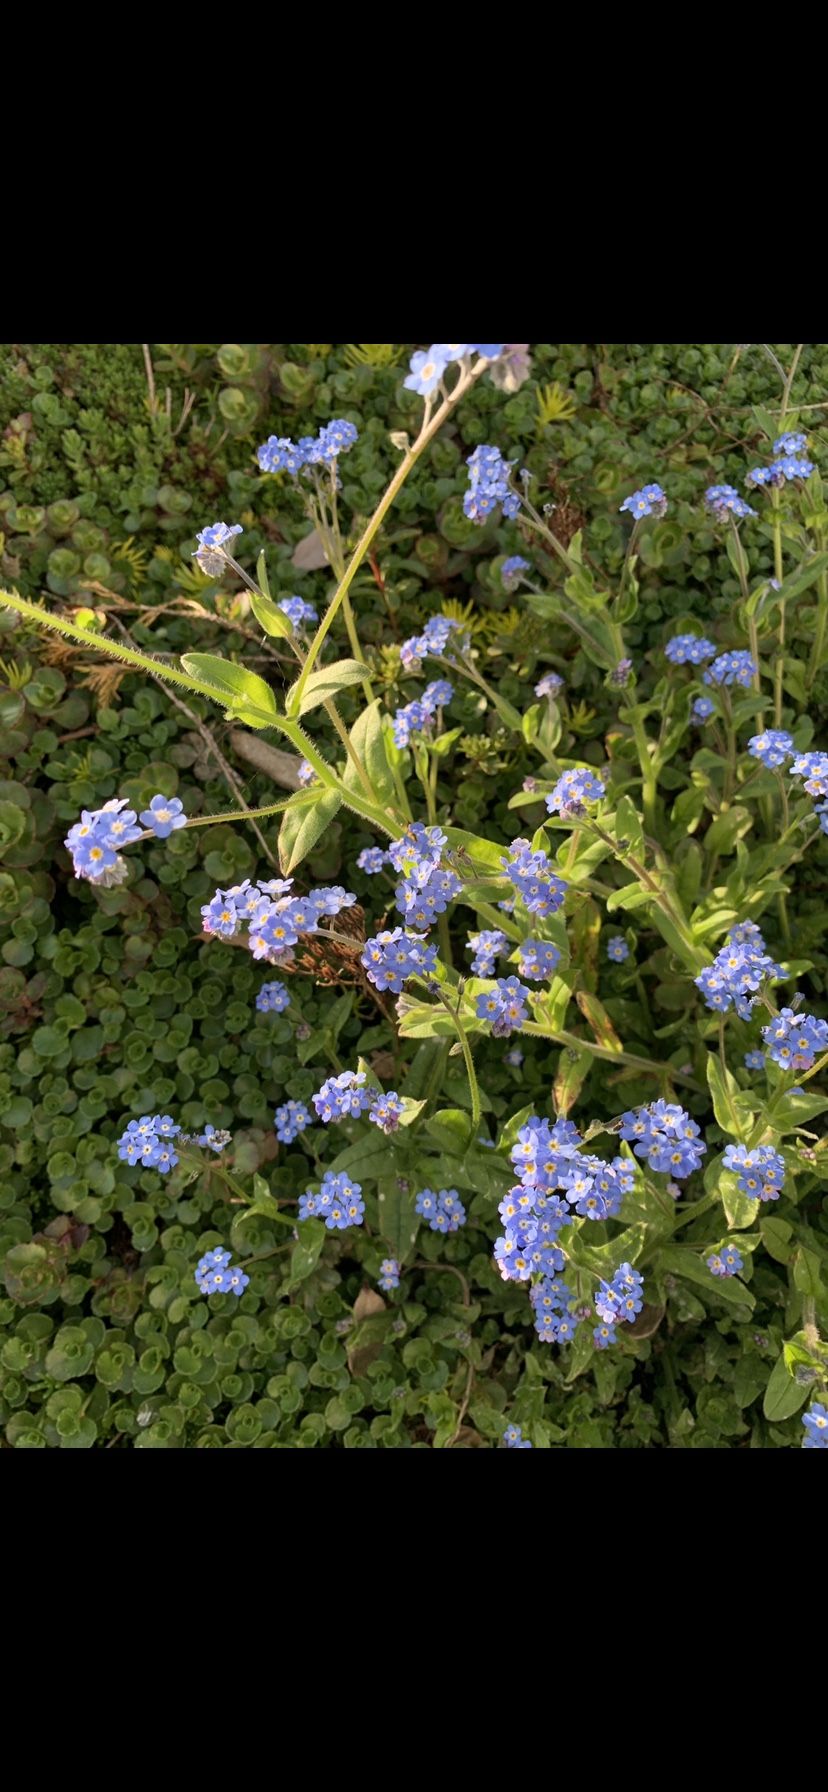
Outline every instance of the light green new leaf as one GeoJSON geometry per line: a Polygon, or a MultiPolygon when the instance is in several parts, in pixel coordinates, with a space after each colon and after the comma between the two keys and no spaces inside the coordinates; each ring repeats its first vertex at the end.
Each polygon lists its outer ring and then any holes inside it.
{"type": "Polygon", "coordinates": [[[340,690],[359,683],[368,678],[368,669],[355,660],[343,659],[310,673],[300,699],[297,700],[298,681],[291,688],[287,695],[286,714],[292,718],[303,715],[312,709],[336,697],[340,690]]]}
{"type": "Polygon", "coordinates": [[[736,1103],[736,1098],[741,1092],[731,1072],[722,1066],[714,1053],[708,1053],[706,1067],[708,1084],[711,1092],[715,1116],[719,1125],[738,1140],[743,1141],[747,1139],[753,1127],[753,1115],[740,1110],[736,1103]]]}
{"type": "Polygon", "coordinates": [[[764,1416],[772,1422],[781,1422],[791,1417],[800,1410],[809,1396],[810,1390],[808,1385],[801,1385],[794,1380],[786,1364],[784,1355],[781,1354],[771,1374],[765,1392],[763,1407],[764,1416]]]}
{"type": "Polygon", "coordinates": [[[210,684],[216,691],[218,701],[222,701],[235,718],[254,728],[267,728],[278,722],[279,713],[274,694],[264,679],[231,661],[209,654],[189,653],[181,657],[181,664],[186,672],[210,684]]]}
{"type": "Polygon", "coordinates": [[[289,637],[292,632],[292,626],[288,618],[269,597],[250,592],[249,595],[251,608],[259,624],[267,635],[282,638],[289,637]]]}
{"type": "Polygon", "coordinates": [[[284,812],[279,835],[278,846],[280,866],[284,876],[290,875],[312,850],[338,812],[342,800],[338,792],[321,785],[312,805],[303,802],[290,807],[284,812]]]}
{"type": "MultiPolygon", "coordinates": [[[[394,798],[394,779],[387,759],[380,709],[380,700],[376,699],[361,712],[350,732],[350,742],[368,777],[377,802],[386,803],[394,798]]],[[[361,791],[362,785],[353,762],[349,756],[342,775],[343,781],[349,789],[361,791]]]]}

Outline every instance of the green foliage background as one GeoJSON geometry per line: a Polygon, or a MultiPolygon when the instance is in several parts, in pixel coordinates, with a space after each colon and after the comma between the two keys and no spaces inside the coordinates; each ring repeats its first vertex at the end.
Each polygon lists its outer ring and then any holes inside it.
{"type": "MultiPolygon", "coordinates": [[[[0,1263],[0,1424],[9,1447],[474,1447],[499,1443],[507,1411],[541,1444],[593,1447],[776,1447],[799,1443],[798,1413],[809,1392],[785,1375],[762,1401],[769,1374],[800,1314],[802,1269],[790,1275],[785,1236],[754,1268],[751,1313],[722,1284],[692,1288],[676,1277],[664,1319],[609,1357],[551,1350],[535,1338],[523,1288],[502,1284],[490,1257],[499,1184],[481,1149],[469,1169],[470,1225],[451,1239],[421,1232],[409,1300],[365,1303],[385,1248],[362,1236],[332,1263],[312,1222],[293,1261],[288,1303],[278,1256],[235,1310],[214,1310],[196,1291],[191,1270],[202,1249],[225,1240],[243,1253],[268,1249],[284,1236],[262,1214],[235,1220],[220,1176],[137,1174],[118,1162],[113,1143],[133,1114],[171,1111],[187,1128],[230,1127],[234,1175],[260,1174],[271,1195],[295,1196],[314,1172],[311,1144],[277,1147],[271,1121],[277,1100],[308,1099],[332,1065],[392,1049],[388,1023],[364,992],[291,978],[292,1006],[284,1016],[255,1014],[262,974],[246,954],[200,940],[199,908],[218,885],[269,874],[250,827],[199,829],[138,849],[143,874],[126,888],[100,893],[73,882],[61,839],[81,809],[120,794],[141,807],[155,791],[180,795],[189,815],[237,806],[199,720],[205,720],[250,805],[272,798],[273,784],[235,754],[226,726],[132,674],[116,683],[88,652],[57,649],[0,612],[0,723],[5,754],[0,785],[0,1263]]],[[[244,560],[267,548],[271,588],[324,602],[325,574],[295,571],[290,558],[308,528],[287,481],[261,478],[253,451],[266,434],[306,434],[333,415],[352,415],[361,437],[342,468],[344,514],[367,517],[397,463],[388,432],[412,429],[419,405],[401,386],[411,345],[152,345],[154,403],[140,346],[15,345],[0,352],[0,574],[23,595],[87,606],[157,653],[245,648],[245,662],[269,673],[243,607],[192,568],[195,530],[220,518],[244,523],[244,560]]],[[[517,526],[496,519],[480,529],[462,515],[466,454],[490,441],[536,473],[565,535],[583,525],[586,550],[617,575],[628,537],[617,506],[633,487],[656,478],[670,491],[671,512],[642,539],[640,612],[626,635],[645,664],[684,616],[726,622],[739,600],[738,582],[699,506],[710,482],[740,482],[760,450],[753,408],[778,402],[779,378],[761,350],[736,345],[534,345],[532,378],[510,398],[481,381],[409,480],[353,590],[378,689],[404,702],[396,644],[435,610],[469,605],[490,680],[507,701],[525,708],[528,687],[550,663],[565,672],[580,751],[597,762],[611,709],[577,646],[501,589],[496,557],[526,549],[517,526]]],[[[439,791],[458,825],[508,840],[524,826],[507,801],[533,767],[469,692],[451,710],[463,738],[439,791]]],[[[490,1133],[518,1108],[546,1102],[558,1055],[530,1040],[518,1070],[493,1040],[477,1046],[490,1133]]],[[[600,912],[586,904],[580,942],[588,981],[618,1028],[653,1049],[626,969],[606,966],[600,912]]],[[[796,954],[809,962],[809,1006],[825,1002],[824,886],[816,854],[797,868],[796,954]]],[[[307,875],[346,883],[373,917],[383,896],[352,864],[372,835],[354,820],[331,825],[307,875]]],[[[596,1066],[585,1077],[579,1112],[608,1116],[651,1093],[596,1066]]],[[[828,394],[828,347],[805,347],[793,393],[800,418],[828,394]]],[[[462,1066],[431,1041],[419,1050],[416,1075],[462,1106],[462,1066]]],[[[745,538],[752,578],[773,570],[767,543],[759,533],[745,538]]],[[[665,968],[658,1025],[683,1022],[665,968]]],[[[823,409],[807,415],[813,457],[825,467],[823,409]]],[[[817,746],[825,739],[825,677],[809,707],[817,746]]],[[[825,1203],[816,1219],[816,1268],[828,1237],[825,1203]]]]}

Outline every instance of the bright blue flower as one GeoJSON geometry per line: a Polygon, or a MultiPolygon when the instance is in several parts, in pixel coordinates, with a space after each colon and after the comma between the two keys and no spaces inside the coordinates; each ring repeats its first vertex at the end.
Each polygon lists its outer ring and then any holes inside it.
{"type": "Polygon", "coordinates": [[[821,1403],[813,1401],[808,1411],[802,1415],[802,1423],[806,1430],[806,1435],[803,1440],[802,1447],[812,1449],[828,1449],[828,1409],[821,1403]]]}
{"type": "Polygon", "coordinates": [[[224,892],[218,891],[208,904],[202,905],[201,910],[203,931],[227,938],[234,936],[239,924],[239,917],[233,902],[224,892]]]}
{"type": "Polygon", "coordinates": [[[469,934],[466,949],[473,953],[471,968],[476,977],[492,977],[497,959],[510,947],[506,936],[496,928],[484,928],[483,934],[469,934]]]}
{"type": "Polygon", "coordinates": [[[786,432],[774,441],[773,446],[774,455],[781,455],[786,456],[803,454],[807,446],[807,439],[804,434],[796,432],[786,432]]]}
{"type": "Polygon", "coordinates": [[[828,1023],[812,1015],[796,1013],[790,1008],[783,1008],[775,1019],[761,1030],[770,1057],[785,1070],[811,1069],[817,1055],[825,1050],[828,1045],[828,1023]]]}
{"type": "Polygon", "coordinates": [[[667,498],[659,484],[652,483],[637,491],[625,499],[619,508],[621,512],[628,512],[637,520],[648,515],[663,516],[667,508],[667,498]]]}
{"type": "Polygon", "coordinates": [[[770,469],[772,484],[779,484],[797,479],[806,479],[814,470],[815,463],[806,458],[798,458],[794,456],[787,456],[773,462],[770,469]]]}
{"type": "Polygon", "coordinates": [[[521,977],[536,981],[542,981],[553,976],[560,960],[560,950],[553,944],[528,938],[521,943],[518,970],[521,977]]]}
{"type": "Polygon", "coordinates": [[[758,515],[755,511],[742,499],[733,487],[725,484],[711,486],[705,493],[705,506],[719,520],[724,520],[729,514],[739,518],[758,515]]]}
{"type": "Polygon", "coordinates": [[[587,804],[600,801],[605,794],[605,785],[589,768],[577,768],[564,772],[545,799],[549,813],[559,812],[563,818],[584,814],[587,804]]]}
{"type": "Polygon", "coordinates": [[[279,438],[271,435],[266,442],[257,449],[257,460],[262,471],[269,473],[286,471],[295,476],[301,471],[307,460],[307,451],[293,443],[290,438],[279,438]]]}
{"type": "Polygon", "coordinates": [[[385,1133],[390,1135],[399,1128],[401,1118],[404,1112],[404,1101],[395,1091],[390,1091],[384,1094],[375,1092],[372,1098],[372,1104],[368,1115],[369,1121],[375,1124],[385,1133]]]}
{"type": "Polygon", "coordinates": [[[508,592],[517,588],[522,572],[530,570],[530,562],[520,555],[514,555],[504,560],[500,569],[500,577],[504,587],[508,592]]]}
{"type": "Polygon", "coordinates": [[[754,1050],[745,1054],[744,1059],[745,1067],[751,1070],[762,1070],[765,1066],[765,1056],[762,1052],[754,1050]]]}
{"type": "Polygon", "coordinates": [[[713,1275],[720,1278],[729,1278],[740,1272],[743,1267],[743,1259],[734,1246],[730,1245],[722,1248],[719,1252],[714,1253],[706,1259],[707,1265],[713,1275]]]}
{"type": "Polygon", "coordinates": [[[471,345],[459,343],[457,344],[440,344],[432,345],[430,352],[436,357],[448,364],[461,360],[469,354],[471,345]]]}
{"type": "Polygon", "coordinates": [[[405,387],[424,397],[429,397],[440,383],[446,370],[447,360],[440,355],[435,345],[428,349],[415,352],[410,361],[410,372],[404,381],[405,387]]]}
{"type": "Polygon", "coordinates": [[[739,1192],[747,1198],[768,1201],[778,1199],[785,1180],[785,1164],[783,1156],[770,1145],[761,1145],[749,1149],[743,1144],[729,1144],[724,1152],[723,1161],[725,1168],[737,1174],[739,1192]]]}
{"type": "Polygon", "coordinates": [[[362,850],[356,860],[357,867],[370,875],[375,875],[382,872],[387,861],[387,854],[381,849],[377,847],[371,847],[362,850]]]}
{"type": "Polygon", "coordinates": [[[622,1116],[620,1138],[632,1142],[635,1155],[646,1160],[652,1170],[669,1173],[672,1180],[683,1180],[699,1167],[707,1146],[700,1136],[700,1128],[679,1105],[660,1099],[634,1111],[627,1111],[622,1116]]]}
{"type": "Polygon", "coordinates": [[[701,696],[693,702],[691,713],[692,719],[698,723],[706,722],[715,713],[716,707],[714,701],[708,697],[701,696]]]}
{"type": "Polygon", "coordinates": [[[828,754],[820,751],[815,751],[797,755],[788,769],[791,776],[803,780],[804,788],[809,794],[823,798],[828,797],[828,754]]]}
{"type": "Polygon", "coordinates": [[[630,954],[629,946],[623,936],[615,936],[607,942],[607,956],[612,962],[621,963],[628,959],[630,954]]]}
{"type": "Polygon", "coordinates": [[[221,1249],[215,1249],[202,1256],[194,1272],[195,1278],[201,1292],[205,1294],[232,1292],[237,1298],[241,1296],[250,1279],[240,1268],[230,1264],[231,1252],[221,1249]]]}
{"type": "Polygon", "coordinates": [[[148,810],[141,813],[140,818],[145,827],[149,829],[160,839],[167,839],[172,832],[185,826],[187,817],[183,814],[183,806],[179,798],[167,798],[158,793],[151,800],[148,810]]]}
{"type": "Polygon", "coordinates": [[[442,1189],[436,1192],[430,1189],[423,1189],[415,1198],[415,1210],[417,1214],[426,1219],[431,1230],[443,1233],[454,1233],[467,1222],[465,1209],[456,1189],[442,1189]]]}
{"type": "Polygon", "coordinates": [[[462,892],[461,882],[453,872],[445,869],[431,870],[424,882],[416,876],[399,885],[395,892],[397,906],[406,924],[424,930],[431,926],[437,916],[445,912],[449,902],[457,898],[462,892]]]}
{"type": "Polygon", "coordinates": [[[117,854],[98,833],[94,833],[76,842],[72,849],[75,874],[91,881],[97,881],[116,866],[117,854]]]}
{"type": "Polygon", "coordinates": [[[784,765],[786,759],[795,757],[795,749],[792,735],[784,730],[768,729],[762,733],[751,737],[748,743],[748,752],[767,767],[773,769],[784,765]]]}
{"type": "Polygon", "coordinates": [[[291,1099],[276,1110],[274,1117],[276,1136],[282,1143],[290,1143],[311,1124],[311,1116],[305,1104],[291,1099]]]}
{"type": "Polygon", "coordinates": [[[609,1283],[602,1279],[599,1292],[594,1295],[595,1307],[599,1318],[612,1328],[619,1319],[633,1323],[643,1305],[642,1291],[643,1277],[627,1263],[622,1263],[609,1283]]]}
{"type": "Polygon", "coordinates": [[[324,1173],[319,1193],[315,1196],[310,1190],[299,1199],[299,1220],[314,1216],[322,1218],[328,1230],[343,1230],[362,1223],[365,1205],[361,1198],[361,1185],[351,1181],[345,1173],[335,1173],[329,1170],[324,1173]]]}
{"type": "Polygon", "coordinates": [[[521,1427],[514,1424],[509,1424],[503,1434],[504,1445],[508,1448],[524,1449],[533,1447],[530,1440],[523,1438],[521,1427]]]}
{"type": "Polygon", "coordinates": [[[753,922],[744,922],[731,930],[711,966],[705,968],[694,980],[704,995],[707,1006],[717,1012],[726,1012],[732,1004],[741,1019],[749,1019],[760,986],[766,980],[782,977],[782,968],[768,956],[760,929],[753,922]]]}
{"type": "Polygon", "coordinates": [[[421,636],[413,636],[404,641],[400,649],[401,663],[406,670],[414,671],[419,669],[424,659],[430,656],[446,657],[451,663],[459,655],[465,655],[469,649],[470,637],[467,625],[440,613],[430,618],[421,636]]]}
{"type": "Polygon", "coordinates": [[[497,979],[495,990],[477,996],[476,1007],[477,1018],[492,1023],[492,1036],[497,1037],[508,1037],[514,1031],[519,1030],[528,1017],[525,1004],[531,992],[520,983],[517,977],[513,976],[507,979],[497,979]]]}
{"type": "Polygon", "coordinates": [[[312,1099],[318,1117],[326,1124],[350,1117],[357,1117],[369,1107],[374,1097],[374,1092],[367,1087],[366,1072],[345,1072],[327,1079],[312,1099]]]}
{"type": "Polygon", "coordinates": [[[399,1286],[400,1278],[400,1265],[396,1259],[384,1259],[381,1263],[380,1268],[379,1287],[386,1292],[394,1290],[399,1286]]]}
{"type": "Polygon", "coordinates": [[[565,680],[552,670],[543,675],[534,688],[535,695],[539,697],[546,696],[554,699],[564,686],[565,680]]]}
{"type": "Polygon", "coordinates": [[[468,347],[474,352],[487,359],[497,359],[502,354],[505,344],[469,344],[468,347]]]}
{"type": "Polygon", "coordinates": [[[617,1333],[613,1324],[604,1321],[595,1326],[593,1330],[593,1336],[597,1348],[604,1349],[617,1342],[617,1333]]]}
{"type": "Polygon", "coordinates": [[[192,552],[202,571],[209,577],[220,577],[226,564],[227,545],[235,536],[244,532],[241,525],[228,526],[222,522],[203,528],[197,535],[198,548],[192,552]]]}
{"type": "Polygon", "coordinates": [[[756,668],[750,652],[738,650],[724,652],[715,659],[713,663],[704,673],[704,682],[709,685],[731,685],[735,683],[748,688],[752,683],[756,672],[756,668]]]}
{"type": "Polygon", "coordinates": [[[668,641],[664,650],[665,655],[671,663],[700,665],[716,656],[716,646],[705,638],[694,634],[685,633],[675,636],[668,641]]]}
{"type": "Polygon", "coordinates": [[[318,613],[315,607],[298,596],[294,595],[278,601],[278,607],[286,616],[296,629],[307,623],[316,623],[318,619],[318,613]]]}
{"type": "Polygon", "coordinates": [[[290,996],[282,982],[272,981],[262,985],[256,996],[256,1007],[258,1011],[283,1013],[290,1004],[290,996]]]}
{"type": "Polygon", "coordinates": [[[426,936],[405,932],[400,927],[367,939],[360,960],[370,980],[378,989],[400,994],[405,980],[414,975],[427,976],[435,971],[437,960],[436,946],[423,944],[426,936]]]}
{"type": "MultiPolygon", "coordinates": [[[[195,1142],[199,1147],[212,1149],[217,1156],[221,1153],[231,1141],[231,1134],[227,1131],[215,1128],[213,1124],[208,1122],[202,1134],[196,1136],[195,1142]]],[[[163,1135],[165,1130],[163,1121],[158,1128],[159,1135],[163,1135]]]]}
{"type": "Polygon", "coordinates": [[[453,697],[454,689],[450,681],[443,679],[438,679],[429,683],[424,690],[421,701],[423,706],[427,713],[433,713],[437,710],[447,706],[453,697]]]}
{"type": "Polygon", "coordinates": [[[513,462],[505,462],[498,448],[481,444],[467,460],[470,484],[463,501],[464,514],[476,523],[484,523],[500,503],[504,517],[513,518],[520,512],[520,498],[509,488],[508,479],[513,462]]]}

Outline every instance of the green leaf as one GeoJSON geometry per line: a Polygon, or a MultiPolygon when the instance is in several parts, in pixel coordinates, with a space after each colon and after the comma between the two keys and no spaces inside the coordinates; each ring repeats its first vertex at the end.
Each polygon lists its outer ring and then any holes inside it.
{"type": "Polygon", "coordinates": [[[737,1176],[732,1172],[724,1170],[721,1174],[718,1191],[721,1196],[723,1208],[728,1221],[729,1229],[743,1229],[754,1223],[757,1216],[759,1205],[758,1200],[745,1196],[739,1188],[737,1176]]]}
{"type": "Polygon", "coordinates": [[[288,1277],[285,1286],[285,1291],[290,1291],[308,1278],[315,1268],[320,1256],[325,1240],[327,1230],[323,1221],[311,1218],[300,1223],[300,1237],[291,1254],[288,1277]]]}
{"type": "MultiPolygon", "coordinates": [[[[322,785],[314,794],[313,804],[303,803],[288,807],[283,816],[279,834],[278,847],[280,865],[283,875],[287,876],[306,858],[337,814],[342,801],[338,792],[322,785]]],[[[308,793],[300,792],[303,797],[308,793]]]]}
{"type": "Polygon", "coordinates": [[[822,1280],[820,1258],[815,1252],[800,1244],[797,1249],[793,1259],[793,1280],[795,1286],[800,1292],[820,1300],[824,1292],[824,1286],[822,1280]]]}
{"type": "Polygon", "coordinates": [[[298,681],[291,688],[287,695],[286,712],[290,718],[303,715],[312,709],[334,698],[340,690],[359,683],[369,677],[368,669],[355,660],[344,659],[312,672],[309,676],[301,697],[297,700],[298,681]]]}
{"type": "Polygon", "coordinates": [[[292,625],[287,617],[269,597],[250,592],[249,595],[251,608],[261,627],[268,636],[288,638],[292,632],[292,625]]]}
{"type": "Polygon", "coordinates": [[[782,603],[799,595],[810,587],[828,568],[828,552],[818,552],[805,561],[801,566],[784,578],[775,594],[776,603],[782,603]]]}
{"type": "Polygon", "coordinates": [[[210,654],[189,653],[181,657],[181,663],[186,672],[214,687],[218,700],[222,701],[233,716],[254,728],[267,728],[278,721],[279,713],[273,692],[263,679],[235,663],[210,654]]]}
{"type": "Polygon", "coordinates": [[[415,1211],[416,1188],[406,1178],[390,1177],[382,1180],[378,1185],[379,1223],[382,1235],[389,1244],[391,1254],[402,1265],[415,1242],[420,1221],[415,1211]]]}
{"type": "Polygon", "coordinates": [[[425,1122],[425,1130],[435,1139],[442,1150],[462,1158],[465,1154],[472,1137],[472,1123],[470,1115],[463,1110],[455,1108],[441,1109],[425,1122]]]}
{"type": "Polygon", "coordinates": [[[567,1116],[576,1102],[593,1062],[593,1054],[587,1050],[575,1051],[571,1046],[562,1048],[559,1056],[557,1072],[554,1079],[552,1093],[556,1116],[561,1117],[567,1116]]]}
{"type": "Polygon", "coordinates": [[[257,566],[256,577],[261,590],[267,599],[271,599],[271,594],[267,572],[266,557],[265,549],[262,547],[257,559],[257,566]]]}
{"type": "Polygon", "coordinates": [[[805,1093],[801,1095],[789,1094],[774,1105],[772,1118],[774,1129],[780,1133],[791,1132],[828,1108],[828,1099],[814,1094],[805,1093]]]}
{"type": "Polygon", "coordinates": [[[786,1265],[790,1261],[791,1251],[788,1242],[792,1235],[792,1228],[790,1224],[773,1216],[760,1220],[760,1228],[765,1248],[774,1260],[786,1265]]]}
{"type": "Polygon", "coordinates": [[[375,1180],[387,1173],[395,1163],[395,1155],[393,1143],[375,1127],[371,1127],[365,1136],[346,1148],[336,1156],[332,1163],[327,1166],[334,1174],[345,1173],[361,1184],[365,1178],[375,1180]]]}
{"type": "Polygon", "coordinates": [[[737,1277],[715,1279],[700,1255],[690,1247],[669,1245],[660,1249],[655,1260],[657,1266],[701,1286],[710,1294],[741,1310],[745,1317],[753,1310],[755,1303],[753,1296],[747,1288],[737,1277]]]}
{"type": "Polygon", "coordinates": [[[799,1411],[809,1397],[810,1389],[809,1385],[801,1385],[793,1379],[786,1365],[784,1356],[782,1353],[771,1374],[765,1392],[763,1407],[764,1416],[771,1422],[781,1422],[791,1417],[799,1411]]]}
{"type": "Polygon", "coordinates": [[[722,1067],[716,1054],[708,1052],[706,1067],[708,1083],[711,1093],[716,1120],[723,1130],[731,1134],[738,1140],[743,1141],[747,1139],[753,1127],[753,1115],[739,1111],[735,1098],[741,1093],[739,1087],[730,1071],[722,1067]]]}
{"type": "MultiPolygon", "coordinates": [[[[393,775],[387,759],[380,709],[380,700],[376,699],[361,712],[351,730],[349,737],[352,747],[365,769],[377,802],[386,803],[393,799],[395,792],[393,775]]],[[[342,775],[343,781],[349,789],[362,791],[362,784],[355,767],[349,756],[342,775]]]]}
{"type": "Polygon", "coordinates": [[[624,794],[617,801],[614,820],[616,841],[626,839],[630,851],[638,857],[642,857],[643,847],[643,824],[634,804],[628,795],[624,794]]]}

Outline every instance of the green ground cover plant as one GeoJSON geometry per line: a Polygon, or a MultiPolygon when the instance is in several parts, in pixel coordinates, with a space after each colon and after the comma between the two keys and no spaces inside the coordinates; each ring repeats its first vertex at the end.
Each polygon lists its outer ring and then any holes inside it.
{"type": "Polygon", "coordinates": [[[824,872],[828,815],[828,519],[821,475],[828,351],[818,345],[307,345],[12,346],[2,361],[0,693],[4,763],[1,786],[0,1419],[7,1448],[828,1447],[828,1205],[826,1201],[824,872]]]}

